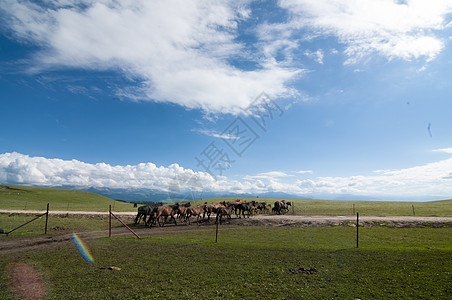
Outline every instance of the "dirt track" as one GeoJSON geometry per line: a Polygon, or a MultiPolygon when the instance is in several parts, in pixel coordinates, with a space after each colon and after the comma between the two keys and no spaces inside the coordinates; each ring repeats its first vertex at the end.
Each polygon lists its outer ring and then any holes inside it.
{"type": "MultiPolygon", "coordinates": [[[[356,226],[356,216],[315,216],[293,215],[265,215],[255,215],[249,218],[233,218],[232,220],[224,222],[223,226],[263,226],[276,227],[283,226],[306,227],[349,226],[356,226]]],[[[379,226],[392,227],[452,227],[452,217],[425,217],[403,216],[360,216],[360,226],[367,227],[379,226]]],[[[49,247],[71,242],[72,233],[63,233],[43,236],[29,237],[4,237],[0,239],[0,255],[49,247]]],[[[213,230],[214,219],[209,222],[204,222],[199,226],[194,223],[190,226],[185,224],[176,226],[169,224],[163,228],[155,227],[150,229],[141,225],[132,228],[141,236],[151,235],[156,233],[163,234],[174,232],[179,232],[197,230],[208,231],[213,230]]],[[[103,216],[108,217],[108,212],[57,211],[51,211],[49,215],[67,215],[77,217],[103,216]]],[[[83,239],[89,239],[109,236],[106,229],[105,231],[82,232],[77,234],[83,239]]],[[[133,222],[136,212],[115,212],[116,215],[120,216],[129,224],[133,222]]],[[[112,230],[112,236],[122,236],[126,235],[134,238],[128,230],[124,228],[112,230]]],[[[43,213],[46,211],[0,210],[0,213],[19,213],[38,214],[43,213]]]]}

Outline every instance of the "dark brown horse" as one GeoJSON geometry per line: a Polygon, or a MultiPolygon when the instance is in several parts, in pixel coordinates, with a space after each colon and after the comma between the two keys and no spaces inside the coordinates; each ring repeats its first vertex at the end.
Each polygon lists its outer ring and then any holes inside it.
{"type": "MultiPolygon", "coordinates": [[[[168,217],[171,217],[174,221],[175,225],[177,225],[176,218],[175,220],[174,214],[178,211],[179,207],[178,203],[177,205],[165,206],[161,206],[157,207],[156,211],[153,215],[153,219],[157,221],[160,227],[163,227],[166,222],[168,217]],[[160,217],[164,217],[162,218],[164,219],[162,223],[160,221],[160,217]]],[[[150,228],[152,227],[152,223],[151,221],[150,228]]]]}
{"type": "Polygon", "coordinates": [[[274,205],[273,211],[274,211],[278,214],[283,214],[287,212],[288,211],[288,207],[291,206],[291,202],[287,202],[286,204],[285,200],[281,200],[283,201],[276,201],[274,205]]]}
{"type": "Polygon", "coordinates": [[[213,213],[217,213],[217,209],[220,207],[226,207],[222,204],[224,203],[225,204],[224,200],[223,202],[221,202],[213,204],[207,204],[207,202],[204,203],[204,205],[202,205],[203,211],[204,209],[203,216],[203,220],[204,220],[206,213],[208,217],[208,221],[210,221],[210,215],[213,213]]]}
{"type": "Polygon", "coordinates": [[[283,201],[275,201],[273,211],[278,214],[281,214],[282,213],[282,209],[285,208],[286,205],[285,200],[281,200],[283,201]]]}
{"type": "Polygon", "coordinates": [[[145,225],[147,226],[149,221],[152,217],[152,215],[155,211],[156,208],[160,205],[162,205],[162,203],[160,203],[156,205],[147,205],[138,207],[138,211],[137,215],[135,219],[135,225],[139,223],[142,217],[143,217],[145,225]],[[145,219],[148,217],[146,216],[149,216],[149,220],[145,219]]]}
{"type": "Polygon", "coordinates": [[[253,202],[247,202],[241,203],[236,206],[236,214],[239,218],[241,217],[240,214],[241,213],[243,217],[248,216],[249,218],[254,209],[255,201],[251,201],[253,202]],[[244,213],[247,212],[247,214],[244,213]]]}
{"type": "Polygon", "coordinates": [[[231,213],[232,207],[220,207],[217,209],[216,216],[216,222],[214,223],[218,223],[219,222],[220,226],[222,223],[222,219],[225,215],[228,219],[231,219],[231,213]]]}
{"type": "Polygon", "coordinates": [[[187,207],[186,211],[185,212],[185,218],[188,222],[189,226],[190,224],[190,219],[192,216],[196,216],[197,218],[196,220],[199,226],[199,222],[202,217],[203,211],[204,211],[202,207],[187,207]]]}

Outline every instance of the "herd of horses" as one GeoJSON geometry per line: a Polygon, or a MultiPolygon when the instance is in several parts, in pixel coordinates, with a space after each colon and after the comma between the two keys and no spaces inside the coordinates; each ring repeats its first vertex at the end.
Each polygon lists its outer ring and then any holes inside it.
{"type": "Polygon", "coordinates": [[[244,200],[237,199],[236,201],[223,201],[212,204],[206,202],[195,207],[189,202],[182,205],[178,204],[164,206],[162,203],[155,205],[146,205],[138,207],[138,213],[135,219],[135,224],[138,224],[143,217],[145,225],[151,228],[154,225],[164,226],[169,217],[177,226],[177,222],[187,222],[190,226],[192,218],[196,218],[197,223],[208,221],[213,213],[216,219],[215,223],[219,222],[221,224],[224,218],[231,219],[234,214],[236,218],[249,217],[254,214],[263,213],[285,214],[289,211],[289,207],[293,204],[284,200],[275,202],[273,207],[265,202],[258,202],[254,201],[248,202],[244,200]]]}

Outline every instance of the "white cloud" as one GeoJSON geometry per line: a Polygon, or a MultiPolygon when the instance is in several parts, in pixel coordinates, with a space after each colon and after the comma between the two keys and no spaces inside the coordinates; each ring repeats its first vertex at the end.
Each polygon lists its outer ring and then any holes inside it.
{"type": "Polygon", "coordinates": [[[273,178],[284,177],[289,177],[294,175],[291,175],[284,173],[286,172],[276,171],[269,171],[271,172],[267,172],[259,173],[258,176],[273,177],[273,178]]]}
{"type": "Polygon", "coordinates": [[[104,163],[90,164],[74,160],[49,159],[42,157],[32,157],[17,153],[5,153],[0,156],[0,182],[8,184],[18,184],[48,186],[58,186],[69,185],[84,188],[94,187],[97,188],[107,187],[112,188],[143,188],[156,189],[166,191],[176,176],[194,176],[204,182],[214,181],[209,174],[201,172],[195,172],[191,170],[182,168],[177,164],[173,164],[167,167],[158,167],[152,163],[141,163],[137,165],[117,166],[113,166],[104,163]]]}
{"type": "Polygon", "coordinates": [[[19,39],[39,45],[41,49],[35,56],[35,73],[49,68],[71,67],[88,69],[117,70],[143,82],[140,87],[120,90],[117,95],[139,100],[175,103],[190,108],[204,109],[207,113],[240,113],[263,91],[273,97],[283,96],[293,93],[287,84],[302,71],[285,66],[271,57],[258,59],[259,55],[250,56],[245,48],[250,47],[256,52],[263,52],[265,46],[246,45],[237,41],[239,23],[250,16],[246,1],[215,1],[173,0],[152,1],[140,0],[108,1],[76,0],[44,2],[47,8],[29,1],[3,0],[0,5],[8,25],[19,39]],[[251,70],[242,70],[230,63],[236,58],[249,59],[258,66],[251,70]]]}
{"type": "Polygon", "coordinates": [[[326,194],[333,194],[340,193],[388,198],[408,198],[412,197],[415,199],[421,197],[433,199],[438,198],[452,198],[452,187],[450,177],[452,173],[452,158],[419,166],[397,170],[378,170],[374,172],[379,175],[369,176],[331,177],[323,177],[317,178],[315,182],[310,181],[311,192],[326,194]]]}
{"type": "Polygon", "coordinates": [[[213,130],[201,129],[196,129],[192,131],[215,138],[217,138],[229,140],[237,140],[241,138],[230,133],[228,134],[224,134],[217,132],[213,130]]]}
{"type": "Polygon", "coordinates": [[[452,148],[444,148],[440,149],[436,149],[432,151],[434,152],[439,152],[443,153],[452,154],[452,148]]]}
{"type": "Polygon", "coordinates": [[[320,48],[318,51],[312,52],[308,50],[307,49],[304,53],[306,56],[311,58],[315,60],[317,63],[322,64],[323,64],[324,54],[322,50],[320,48]]]}
{"type": "Polygon", "coordinates": [[[295,175],[291,175],[284,172],[278,171],[268,171],[270,172],[265,172],[259,173],[256,175],[250,176],[252,175],[248,175],[243,178],[246,180],[264,180],[272,182],[274,181],[278,181],[280,179],[278,178],[289,177],[293,176],[295,175]]]}
{"type": "Polygon", "coordinates": [[[75,160],[50,159],[42,157],[32,157],[15,152],[0,154],[0,183],[16,185],[32,185],[48,187],[71,186],[78,188],[86,188],[147,189],[158,190],[164,192],[200,191],[240,193],[259,193],[267,191],[265,187],[260,181],[252,183],[248,181],[242,182],[228,179],[219,175],[216,180],[206,172],[196,172],[190,169],[185,169],[177,164],[173,164],[167,167],[161,166],[159,167],[152,163],[141,163],[136,165],[114,166],[104,163],[89,164],[75,160]]]}
{"type": "Polygon", "coordinates": [[[280,5],[292,13],[292,22],[282,25],[281,29],[286,31],[299,30],[307,27],[312,28],[320,35],[332,35],[337,37],[339,41],[347,46],[345,52],[349,57],[346,63],[354,63],[366,56],[375,52],[390,59],[397,58],[408,60],[425,57],[427,61],[434,59],[444,47],[444,43],[438,32],[446,28],[446,16],[452,12],[452,2],[441,0],[426,1],[422,0],[413,0],[400,3],[390,0],[362,0],[358,1],[338,0],[280,0],[280,5]]]}
{"type": "Polygon", "coordinates": [[[311,174],[314,172],[311,170],[299,170],[301,171],[297,171],[294,173],[301,174],[311,174]]]}
{"type": "Polygon", "coordinates": [[[452,158],[419,166],[397,170],[375,170],[376,175],[365,176],[335,177],[320,177],[313,179],[297,180],[291,183],[282,182],[284,178],[294,177],[292,175],[279,171],[264,172],[254,176],[245,176],[242,181],[232,180],[224,176],[215,179],[207,173],[183,168],[177,164],[173,164],[167,167],[162,166],[158,167],[152,163],[141,163],[137,165],[113,166],[104,163],[90,164],[74,160],[49,159],[42,157],[33,157],[17,153],[6,153],[0,155],[0,183],[8,184],[48,186],[62,186],[67,185],[82,188],[105,188],[152,189],[167,192],[184,189],[208,192],[239,193],[256,194],[268,192],[281,192],[296,195],[323,198],[335,198],[342,195],[353,195],[357,197],[374,197],[380,199],[405,199],[418,200],[452,198],[452,158]]]}

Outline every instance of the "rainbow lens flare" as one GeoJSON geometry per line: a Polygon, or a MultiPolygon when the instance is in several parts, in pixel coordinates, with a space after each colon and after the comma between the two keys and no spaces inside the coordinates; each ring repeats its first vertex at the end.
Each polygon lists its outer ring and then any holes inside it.
{"type": "Polygon", "coordinates": [[[79,252],[87,262],[95,264],[94,263],[94,259],[87,246],[80,238],[75,232],[73,232],[72,237],[72,239],[76,247],[79,252]]]}

